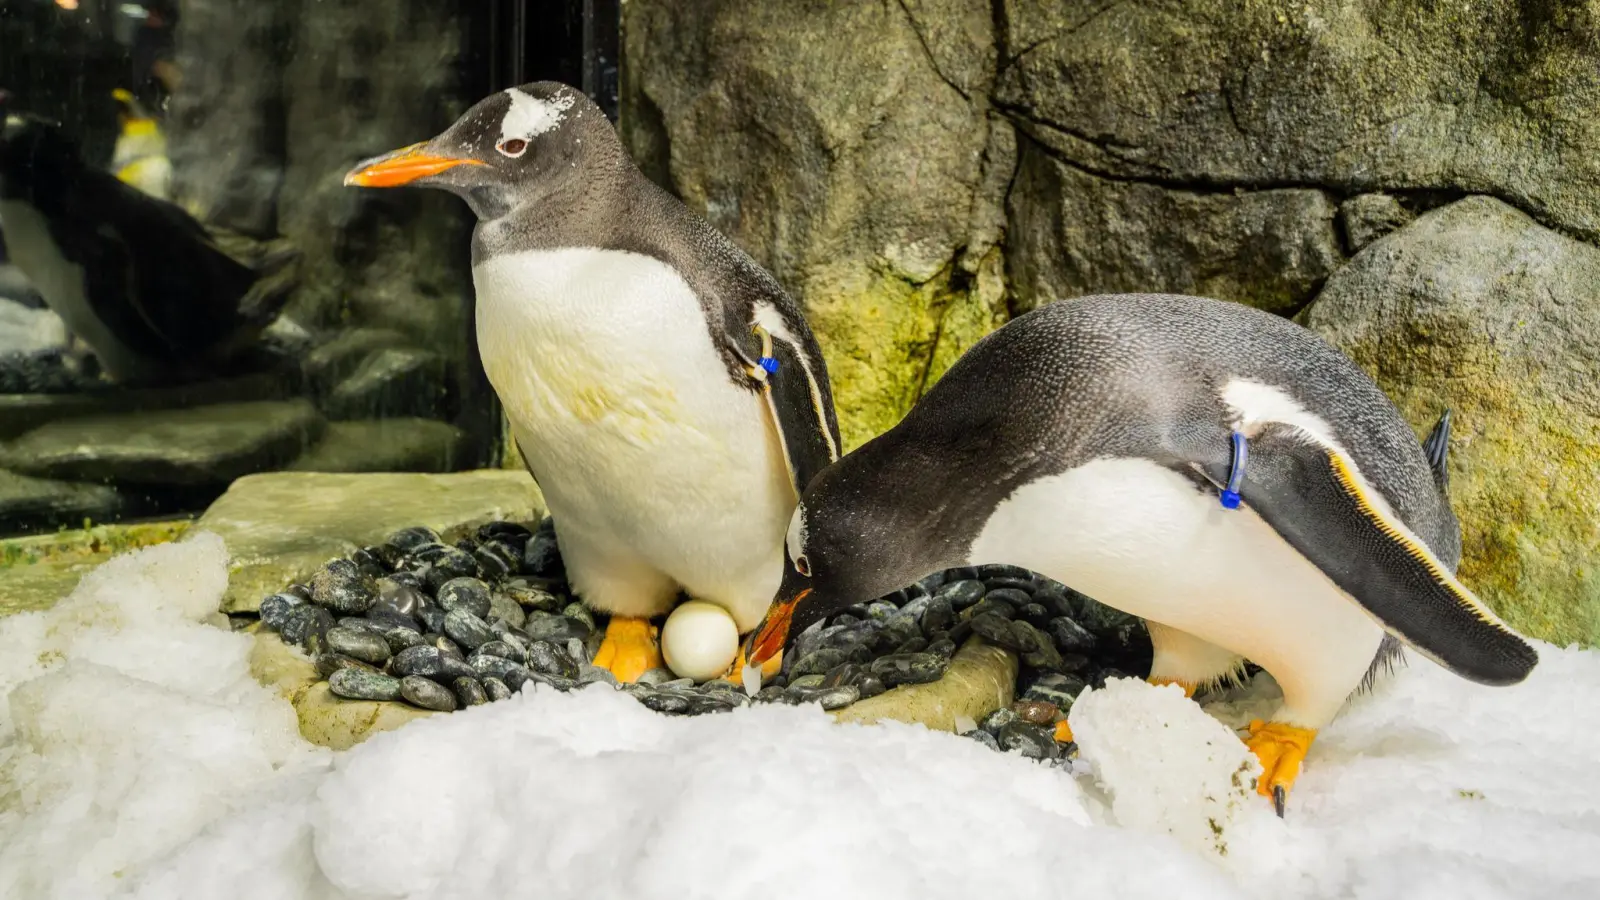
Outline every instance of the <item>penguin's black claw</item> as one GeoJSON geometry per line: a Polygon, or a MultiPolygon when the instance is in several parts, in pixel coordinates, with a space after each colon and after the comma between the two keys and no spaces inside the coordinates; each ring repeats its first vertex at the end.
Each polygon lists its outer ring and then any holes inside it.
{"type": "Polygon", "coordinates": [[[1272,791],[1273,805],[1277,816],[1281,819],[1285,817],[1286,795],[1286,790],[1281,784],[1273,787],[1272,791]]]}

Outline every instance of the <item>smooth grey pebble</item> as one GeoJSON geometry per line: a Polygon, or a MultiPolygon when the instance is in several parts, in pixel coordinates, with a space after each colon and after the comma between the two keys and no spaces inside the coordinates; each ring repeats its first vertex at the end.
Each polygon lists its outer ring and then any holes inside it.
{"type": "Polygon", "coordinates": [[[386,638],[369,630],[346,627],[336,627],[328,630],[325,637],[329,648],[338,653],[376,665],[382,665],[393,655],[386,638]]]}
{"type": "Polygon", "coordinates": [[[465,648],[473,650],[492,640],[494,635],[487,622],[466,610],[458,608],[447,613],[444,624],[445,634],[465,648]]]}
{"type": "Polygon", "coordinates": [[[461,609],[479,618],[487,618],[492,605],[489,589],[486,583],[476,577],[458,577],[445,582],[439,588],[435,595],[439,605],[448,612],[461,609]]]}
{"type": "Polygon", "coordinates": [[[481,682],[490,702],[494,702],[509,699],[513,693],[507,685],[499,679],[492,677],[484,677],[481,682]]]}
{"type": "Polygon", "coordinates": [[[474,678],[463,676],[453,680],[451,685],[452,691],[458,703],[461,708],[485,704],[490,701],[484,685],[474,678]]]}
{"type": "Polygon", "coordinates": [[[458,706],[454,695],[450,690],[430,679],[419,676],[407,676],[399,681],[399,693],[405,700],[421,708],[444,712],[453,712],[458,706]]]}
{"type": "Polygon", "coordinates": [[[345,667],[333,672],[328,680],[330,691],[337,696],[349,699],[384,701],[395,700],[401,696],[401,680],[380,673],[353,667],[345,667]]]}

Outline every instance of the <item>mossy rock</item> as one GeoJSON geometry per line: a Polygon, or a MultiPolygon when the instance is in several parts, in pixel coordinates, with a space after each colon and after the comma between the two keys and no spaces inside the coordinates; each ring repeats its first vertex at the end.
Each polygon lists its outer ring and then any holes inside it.
{"type": "Polygon", "coordinates": [[[1346,195],[1363,191],[1430,190],[1496,194],[1544,222],[1589,240],[1600,239],[1600,23],[1592,7],[1559,0],[1456,0],[1446,3],[1408,3],[1389,0],[1192,0],[1182,3],[1084,4],[1013,0],[1005,4],[1001,41],[1015,56],[998,76],[993,96],[1038,148],[1077,169],[1113,179],[1213,194],[1321,186],[1346,195]]]}
{"type": "Polygon", "coordinates": [[[844,446],[851,449],[896,423],[961,350],[1005,320],[1006,310],[998,244],[1004,228],[1003,203],[1017,152],[1009,123],[992,112],[987,98],[998,58],[992,13],[985,5],[921,2],[893,4],[633,0],[623,6],[625,58],[620,134],[642,169],[766,267],[802,304],[827,360],[844,446]]]}
{"type": "Polygon", "coordinates": [[[819,337],[828,366],[845,449],[852,449],[895,425],[963,352],[979,339],[1005,321],[1004,288],[999,274],[1000,254],[995,250],[984,262],[976,279],[958,278],[952,265],[927,282],[918,285],[888,274],[815,283],[809,295],[809,320],[819,337]]]}
{"type": "Polygon", "coordinates": [[[1451,501],[1463,526],[1462,580],[1516,628],[1557,644],[1600,642],[1600,429],[1600,250],[1542,227],[1528,216],[1494,198],[1472,197],[1433,211],[1372,244],[1333,277],[1304,317],[1305,323],[1355,359],[1381,385],[1420,434],[1448,406],[1455,415],[1450,467],[1451,501]]]}

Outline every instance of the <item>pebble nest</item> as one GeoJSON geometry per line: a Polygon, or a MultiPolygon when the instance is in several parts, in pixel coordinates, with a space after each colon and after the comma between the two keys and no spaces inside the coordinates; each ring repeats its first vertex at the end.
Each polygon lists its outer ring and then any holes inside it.
{"type": "Polygon", "coordinates": [[[818,704],[828,710],[840,709],[898,686],[936,681],[944,674],[957,648],[973,634],[1016,652],[1021,661],[1015,703],[964,729],[965,735],[996,749],[1044,760],[1061,760],[1067,751],[1052,734],[1084,686],[1098,686],[1111,677],[1147,674],[1152,650],[1142,622],[1022,568],[1002,565],[950,569],[866,604],[855,605],[803,632],[785,655],[782,673],[766,680],[753,698],[739,685],[720,679],[698,684],[659,668],[646,673],[634,684],[618,685],[611,673],[592,664],[606,621],[572,597],[550,519],[534,530],[511,522],[494,522],[451,544],[424,526],[402,529],[382,543],[327,562],[311,580],[262,599],[260,622],[309,654],[333,694],[347,699],[402,702],[443,712],[508,698],[534,682],[563,691],[598,682],[610,683],[659,713],[684,715],[724,712],[751,703],[818,704]]]}

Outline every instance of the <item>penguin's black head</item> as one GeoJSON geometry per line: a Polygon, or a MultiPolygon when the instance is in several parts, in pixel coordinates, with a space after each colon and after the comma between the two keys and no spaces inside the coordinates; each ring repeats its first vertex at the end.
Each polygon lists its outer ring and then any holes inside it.
{"type": "Polygon", "coordinates": [[[42,197],[52,196],[64,190],[77,178],[84,166],[77,145],[58,124],[38,117],[0,112],[0,179],[0,197],[37,201],[42,197]]]}
{"type": "Polygon", "coordinates": [[[847,607],[883,596],[955,561],[945,559],[940,544],[914,539],[918,530],[916,504],[886,487],[870,457],[875,449],[871,443],[817,474],[793,514],[785,541],[785,567],[781,586],[765,618],[752,635],[746,650],[749,663],[759,666],[774,657],[813,623],[843,611],[847,607]]]}
{"type": "Polygon", "coordinates": [[[501,91],[479,102],[442,133],[432,139],[361,162],[345,176],[344,184],[367,187],[429,186],[463,196],[481,220],[497,218],[511,209],[554,193],[561,185],[587,174],[588,164],[597,158],[610,159],[620,156],[620,144],[604,113],[579,90],[556,82],[541,82],[501,91]]]}

